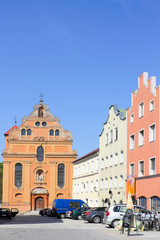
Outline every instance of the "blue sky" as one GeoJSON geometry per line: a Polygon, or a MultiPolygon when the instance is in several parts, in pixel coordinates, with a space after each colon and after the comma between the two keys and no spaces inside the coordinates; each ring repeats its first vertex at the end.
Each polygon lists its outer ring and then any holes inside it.
{"type": "Polygon", "coordinates": [[[156,76],[158,85],[160,81],[160,0],[45,0],[29,0],[27,1],[15,0],[6,1],[0,1],[0,79],[1,87],[0,95],[1,107],[0,130],[0,151],[2,152],[5,143],[3,134],[11,128],[14,124],[14,118],[17,117],[17,125],[20,125],[22,117],[31,113],[34,105],[38,103],[40,93],[43,92],[44,96],[44,103],[48,105],[52,115],[60,117],[62,127],[71,131],[73,138],[73,149],[77,150],[80,157],[97,148],[99,143],[99,135],[103,129],[103,125],[107,118],[109,107],[113,104],[117,104],[119,108],[128,108],[131,104],[131,92],[138,88],[138,76],[144,71],[149,72],[149,76],[156,76]]]}

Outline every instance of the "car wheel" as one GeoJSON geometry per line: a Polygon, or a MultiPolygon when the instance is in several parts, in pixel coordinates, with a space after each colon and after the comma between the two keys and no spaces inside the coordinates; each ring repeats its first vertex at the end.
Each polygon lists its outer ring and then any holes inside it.
{"type": "Polygon", "coordinates": [[[66,218],[65,217],[65,214],[61,214],[60,217],[62,219],[66,218]]]}
{"type": "Polygon", "coordinates": [[[99,216],[95,216],[94,218],[93,216],[92,222],[95,223],[100,223],[101,220],[99,216]]]}
{"type": "Polygon", "coordinates": [[[114,229],[115,228],[117,224],[119,221],[120,220],[115,220],[113,221],[112,221],[111,225],[114,229]]]}
{"type": "Polygon", "coordinates": [[[80,220],[82,219],[82,216],[80,214],[77,219],[80,220]]]}

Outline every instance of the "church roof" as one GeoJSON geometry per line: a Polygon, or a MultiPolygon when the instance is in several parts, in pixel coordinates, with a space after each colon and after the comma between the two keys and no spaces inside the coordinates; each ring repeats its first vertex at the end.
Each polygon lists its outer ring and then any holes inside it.
{"type": "Polygon", "coordinates": [[[3,135],[8,136],[10,132],[14,129],[15,129],[19,128],[15,125],[3,135]]]}

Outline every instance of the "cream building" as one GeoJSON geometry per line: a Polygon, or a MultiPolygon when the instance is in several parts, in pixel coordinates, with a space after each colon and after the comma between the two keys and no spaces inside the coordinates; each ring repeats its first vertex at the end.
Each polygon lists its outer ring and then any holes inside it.
{"type": "Polygon", "coordinates": [[[108,204],[121,203],[126,203],[126,161],[127,137],[126,139],[127,133],[127,127],[126,114],[125,110],[117,109],[117,105],[112,105],[109,110],[109,115],[107,120],[104,124],[103,130],[99,137],[99,167],[100,165],[99,172],[99,206],[107,206],[108,204]]]}
{"type": "Polygon", "coordinates": [[[98,206],[98,192],[99,164],[99,149],[97,149],[80,158],[73,162],[74,167],[73,180],[73,199],[80,199],[87,203],[90,207],[97,206],[98,206]]]}

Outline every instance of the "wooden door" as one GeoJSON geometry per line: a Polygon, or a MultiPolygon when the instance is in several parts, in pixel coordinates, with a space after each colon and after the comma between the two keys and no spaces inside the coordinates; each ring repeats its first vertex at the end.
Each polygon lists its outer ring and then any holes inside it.
{"type": "Polygon", "coordinates": [[[35,201],[35,210],[39,210],[44,208],[44,198],[42,197],[38,197],[35,201]]]}

